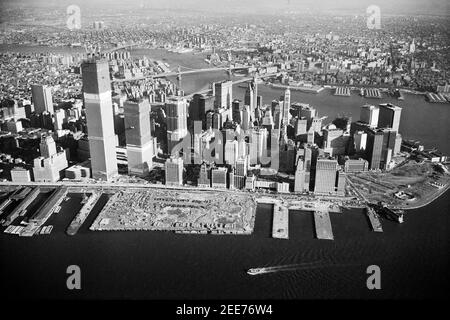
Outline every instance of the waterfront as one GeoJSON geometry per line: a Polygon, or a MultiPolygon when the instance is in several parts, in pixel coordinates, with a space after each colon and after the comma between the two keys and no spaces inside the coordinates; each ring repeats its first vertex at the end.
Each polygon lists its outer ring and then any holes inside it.
{"type": "MultiPolygon", "coordinates": [[[[330,214],[335,241],[321,241],[314,238],[313,212],[290,212],[289,240],[272,239],[272,207],[267,205],[258,205],[254,234],[247,236],[182,235],[159,232],[92,232],[88,230],[107,198],[103,196],[75,237],[65,235],[65,230],[81,207],[81,196],[72,196],[70,200],[62,203],[62,209],[47,222],[56,227],[49,237],[22,238],[0,234],[0,251],[2,255],[0,270],[6,276],[2,284],[3,294],[16,297],[65,298],[153,298],[157,299],[178,298],[400,298],[441,297],[448,291],[449,245],[449,191],[427,207],[407,212],[405,224],[400,225],[382,219],[384,233],[372,232],[363,210],[346,210],[341,214],[330,214]],[[277,265],[318,262],[314,268],[282,273],[275,273],[255,278],[249,277],[244,271],[249,268],[277,265]],[[66,267],[72,264],[80,265],[82,272],[82,291],[75,292],[66,289],[66,267]],[[369,291],[366,287],[366,267],[378,263],[382,272],[382,291],[369,291]]],[[[371,100],[354,95],[350,97],[334,97],[329,89],[317,94],[292,92],[292,101],[310,103],[331,121],[336,115],[346,113],[358,118],[361,104],[391,101],[404,108],[400,130],[404,138],[420,139],[426,147],[436,146],[446,154],[450,153],[448,142],[449,131],[448,126],[450,111],[448,104],[432,104],[425,102],[424,97],[407,94],[404,101],[398,101],[394,98],[371,100]]],[[[217,80],[227,76],[223,72],[183,77],[182,84],[187,83],[194,89],[202,88],[212,79],[217,80]]],[[[265,104],[282,94],[282,90],[273,89],[260,85],[259,90],[265,104]]],[[[234,95],[243,100],[244,89],[235,86],[234,95]]]]}
{"type": "Polygon", "coordinates": [[[65,229],[80,207],[81,195],[63,203],[63,209],[48,222],[56,227],[52,234],[46,237],[23,238],[0,234],[0,249],[2,253],[1,272],[8,275],[3,282],[2,291],[16,297],[67,298],[180,298],[396,298],[441,297],[448,290],[449,244],[448,240],[449,224],[448,206],[450,195],[446,194],[425,208],[408,212],[407,222],[401,225],[383,220],[383,233],[372,232],[362,210],[347,210],[342,214],[330,214],[335,241],[321,241],[314,238],[313,214],[299,211],[290,213],[289,240],[271,239],[272,208],[268,205],[259,205],[254,234],[247,236],[183,235],[161,232],[91,232],[87,229],[95,217],[96,208],[75,237],[65,235],[65,229]],[[245,269],[256,267],[313,262],[319,261],[319,267],[292,272],[275,273],[255,278],[247,276],[245,269]],[[65,288],[66,267],[72,264],[80,265],[82,272],[82,292],[72,292],[65,288]],[[367,265],[378,264],[382,271],[382,291],[368,291],[365,285],[367,265]]]}

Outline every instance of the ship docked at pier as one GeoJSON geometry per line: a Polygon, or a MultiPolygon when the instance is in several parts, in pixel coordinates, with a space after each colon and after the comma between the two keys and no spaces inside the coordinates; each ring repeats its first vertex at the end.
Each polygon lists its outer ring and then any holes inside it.
{"type": "Polygon", "coordinates": [[[374,206],[375,209],[378,214],[388,219],[399,223],[403,223],[404,221],[404,210],[396,209],[392,209],[388,207],[385,203],[381,202],[378,203],[378,204],[374,206]]]}

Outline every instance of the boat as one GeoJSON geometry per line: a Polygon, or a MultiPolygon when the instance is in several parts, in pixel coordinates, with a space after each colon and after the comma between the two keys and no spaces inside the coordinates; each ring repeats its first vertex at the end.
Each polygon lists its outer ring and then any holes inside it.
{"type": "Polygon", "coordinates": [[[247,269],[247,273],[250,275],[254,275],[263,274],[268,272],[269,271],[265,269],[267,268],[252,268],[248,270],[247,269]]]}
{"type": "Polygon", "coordinates": [[[387,207],[387,205],[381,202],[379,202],[375,209],[378,213],[386,218],[399,223],[403,223],[404,221],[404,210],[390,209],[392,208],[387,207]]]}

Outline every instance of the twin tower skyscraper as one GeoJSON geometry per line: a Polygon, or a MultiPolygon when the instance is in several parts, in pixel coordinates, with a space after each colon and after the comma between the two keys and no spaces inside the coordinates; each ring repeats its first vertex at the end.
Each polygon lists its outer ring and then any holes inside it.
{"type": "MultiPolygon", "coordinates": [[[[117,140],[114,128],[114,113],[112,103],[109,65],[106,60],[91,58],[82,63],[83,94],[86,113],[92,175],[94,179],[110,181],[118,175],[118,171],[116,151],[117,140]]],[[[152,168],[153,148],[150,125],[150,107],[149,102],[144,100],[136,101],[125,101],[124,111],[125,119],[125,132],[127,144],[128,172],[135,175],[145,175],[152,168]]]]}

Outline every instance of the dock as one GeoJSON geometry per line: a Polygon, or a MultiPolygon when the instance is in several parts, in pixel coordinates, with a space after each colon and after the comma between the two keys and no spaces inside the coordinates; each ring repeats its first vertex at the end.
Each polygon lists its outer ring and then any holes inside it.
{"type": "Polygon", "coordinates": [[[81,226],[87,218],[94,207],[100,198],[101,194],[102,193],[94,192],[87,200],[82,207],[79,212],[72,221],[68,228],[67,227],[66,233],[69,235],[75,235],[78,231],[81,226]]]}
{"type": "Polygon", "coordinates": [[[273,207],[273,221],[272,236],[273,238],[282,239],[288,239],[289,237],[289,213],[288,208],[276,203],[273,207]]]}
{"type": "Polygon", "coordinates": [[[336,87],[334,95],[337,96],[350,96],[351,94],[351,92],[349,88],[347,87],[336,87]]]}
{"type": "Polygon", "coordinates": [[[3,226],[9,226],[17,217],[25,215],[26,209],[36,198],[39,194],[40,192],[40,188],[36,187],[26,195],[23,199],[18,205],[8,216],[3,224],[3,226]]]}
{"type": "Polygon", "coordinates": [[[373,208],[367,207],[366,210],[366,214],[368,217],[373,231],[376,232],[383,232],[382,226],[380,221],[378,215],[373,208]]]}
{"type": "Polygon", "coordinates": [[[314,211],[314,216],[316,235],[317,238],[320,239],[330,240],[334,240],[334,237],[332,231],[331,223],[328,211],[314,211]]]}
{"type": "Polygon", "coordinates": [[[33,236],[39,229],[50,217],[63,200],[67,192],[67,187],[59,187],[53,191],[49,198],[42,204],[34,215],[30,218],[29,223],[25,228],[20,235],[23,236],[33,236]]]}

